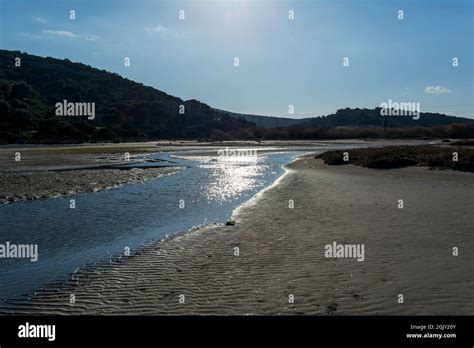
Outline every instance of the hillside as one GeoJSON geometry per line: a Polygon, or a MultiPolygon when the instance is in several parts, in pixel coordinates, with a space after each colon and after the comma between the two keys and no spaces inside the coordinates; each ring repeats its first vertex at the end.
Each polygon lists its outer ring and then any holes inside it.
{"type": "MultiPolygon", "coordinates": [[[[373,126],[384,126],[384,117],[381,117],[380,108],[368,109],[354,109],[346,108],[339,110],[334,114],[304,120],[300,125],[307,127],[350,127],[373,126]]],[[[427,113],[421,112],[419,119],[413,119],[413,117],[401,116],[390,116],[386,117],[388,127],[429,127],[437,125],[449,125],[454,123],[459,124],[474,123],[474,120],[465,118],[457,117],[436,113],[427,113]]]]}
{"type": "Polygon", "coordinates": [[[145,86],[104,70],[98,70],[87,65],[51,58],[44,58],[19,52],[0,50],[0,143],[23,142],[48,143],[66,142],[132,140],[144,141],[148,139],[169,139],[184,138],[205,139],[231,131],[236,134],[252,125],[244,119],[232,117],[215,111],[207,105],[195,100],[185,101],[153,88],[145,86]],[[95,103],[95,119],[89,120],[85,117],[75,117],[55,116],[55,104],[64,100],[71,102],[84,102],[95,103]],[[21,57],[21,67],[14,67],[15,57],[21,57]],[[184,114],[180,114],[180,105],[184,105],[184,114]]]}
{"type": "MultiPolygon", "coordinates": [[[[300,126],[312,128],[352,127],[379,127],[384,126],[384,119],[380,114],[380,108],[369,109],[365,108],[361,109],[357,108],[354,109],[348,108],[337,110],[336,114],[331,114],[326,116],[297,119],[278,117],[254,115],[234,113],[216,109],[215,110],[229,115],[235,117],[243,118],[250,122],[254,123],[258,126],[269,128],[285,127],[300,126]]],[[[387,127],[430,127],[438,125],[463,124],[474,123],[474,120],[465,118],[445,115],[445,114],[421,112],[418,120],[411,117],[401,116],[393,116],[387,117],[387,127]]]]}

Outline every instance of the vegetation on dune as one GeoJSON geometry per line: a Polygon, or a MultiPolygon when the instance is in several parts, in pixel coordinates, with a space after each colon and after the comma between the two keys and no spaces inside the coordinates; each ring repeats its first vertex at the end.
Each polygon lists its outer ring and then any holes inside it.
{"type": "Polygon", "coordinates": [[[352,139],[423,139],[462,138],[474,138],[474,123],[468,123],[466,124],[437,125],[430,127],[390,127],[385,130],[383,127],[333,127],[315,128],[299,126],[294,126],[287,128],[275,128],[260,130],[263,135],[264,139],[275,139],[294,140],[298,139],[313,140],[352,139]]]}
{"type": "Polygon", "coordinates": [[[461,140],[453,142],[449,145],[456,146],[474,146],[474,140],[466,139],[465,140],[461,140]]]}
{"type": "Polygon", "coordinates": [[[328,151],[315,157],[323,160],[326,164],[333,165],[353,164],[359,166],[377,169],[387,169],[400,168],[410,166],[425,166],[438,169],[448,169],[474,172],[474,149],[459,147],[449,147],[429,145],[405,146],[390,146],[379,148],[370,148],[328,151]],[[344,152],[348,152],[348,161],[344,161],[344,152]],[[457,153],[457,161],[455,153],[457,153]]]}

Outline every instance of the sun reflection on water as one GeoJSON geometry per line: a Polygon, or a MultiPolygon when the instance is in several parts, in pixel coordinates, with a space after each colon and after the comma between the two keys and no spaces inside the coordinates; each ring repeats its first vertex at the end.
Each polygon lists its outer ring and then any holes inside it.
{"type": "Polygon", "coordinates": [[[244,191],[252,189],[260,185],[258,178],[268,170],[268,165],[263,164],[264,160],[263,156],[228,156],[230,157],[209,158],[200,166],[211,170],[211,180],[207,186],[202,188],[209,200],[225,201],[240,196],[244,191]]]}

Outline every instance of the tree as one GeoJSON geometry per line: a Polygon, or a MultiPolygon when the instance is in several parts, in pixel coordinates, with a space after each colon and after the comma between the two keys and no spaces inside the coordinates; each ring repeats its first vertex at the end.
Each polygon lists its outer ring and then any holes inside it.
{"type": "Polygon", "coordinates": [[[10,98],[15,98],[20,99],[32,97],[38,97],[38,93],[28,84],[26,82],[22,81],[23,82],[16,83],[11,86],[10,98]]]}

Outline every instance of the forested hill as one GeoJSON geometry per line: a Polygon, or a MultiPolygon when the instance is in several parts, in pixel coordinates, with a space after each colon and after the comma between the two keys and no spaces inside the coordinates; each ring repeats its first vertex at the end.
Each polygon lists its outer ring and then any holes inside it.
{"type": "MultiPolygon", "coordinates": [[[[380,130],[369,130],[339,131],[340,127],[383,127],[384,119],[380,115],[380,109],[340,109],[333,115],[300,120],[252,115],[244,115],[216,109],[196,100],[186,101],[112,73],[83,64],[48,57],[44,58],[15,51],[0,50],[0,144],[15,143],[72,143],[102,141],[142,141],[163,139],[242,140],[277,139],[331,139],[345,137],[383,137],[388,135],[380,130]],[[78,109],[73,109],[73,115],[58,112],[57,103],[64,103],[64,110],[69,110],[69,103],[93,105],[94,117],[77,115],[78,109]],[[16,58],[21,58],[21,66],[16,66],[16,58]]],[[[393,132],[392,137],[407,136],[412,137],[431,136],[472,137],[474,133],[474,120],[437,114],[423,113],[418,121],[408,117],[387,117],[388,127],[416,127],[414,131],[393,132]],[[458,128],[425,130],[417,128],[454,124],[472,123],[458,128]]]]}
{"type": "Polygon", "coordinates": [[[0,50],[0,143],[23,142],[38,142],[42,143],[127,140],[172,139],[186,138],[205,139],[210,137],[215,133],[220,134],[231,131],[237,135],[240,130],[249,128],[252,124],[241,118],[232,117],[222,112],[216,112],[207,105],[195,100],[184,101],[154,88],[145,86],[110,72],[67,60],[40,57],[14,51],[0,50]],[[54,104],[65,101],[72,102],[82,102],[95,103],[95,118],[63,116],[56,116],[54,104]],[[15,57],[21,58],[21,67],[15,67],[15,57]]]}
{"type": "MultiPolygon", "coordinates": [[[[346,108],[338,110],[336,113],[327,116],[317,117],[305,120],[301,125],[307,127],[350,127],[373,126],[383,126],[385,121],[381,114],[381,108],[367,109],[354,109],[346,108]]],[[[386,116],[387,127],[403,127],[407,126],[416,127],[429,127],[437,125],[449,125],[454,123],[459,124],[474,123],[473,119],[457,117],[436,113],[421,112],[419,118],[406,116],[386,116]]]]}
{"type": "Polygon", "coordinates": [[[300,126],[314,128],[349,127],[377,127],[384,126],[386,121],[388,127],[431,127],[437,125],[442,125],[474,123],[474,120],[460,117],[448,116],[444,114],[424,112],[420,112],[419,117],[399,116],[389,116],[385,119],[381,115],[381,108],[370,109],[366,108],[361,109],[357,108],[338,109],[336,113],[325,116],[299,119],[294,119],[282,117],[274,117],[233,113],[221,111],[235,117],[241,117],[260,126],[270,128],[300,126]]]}

